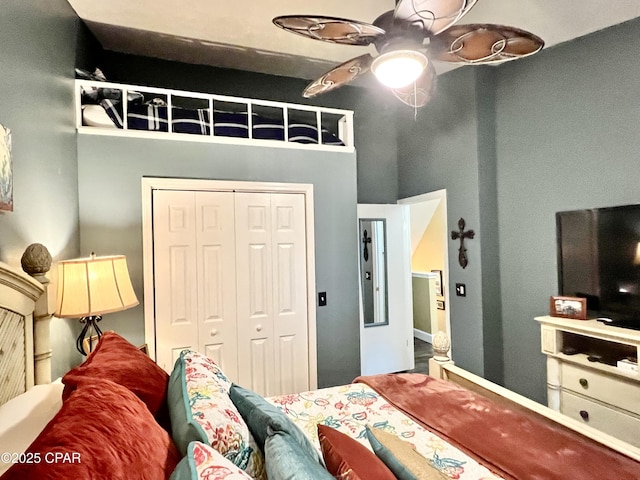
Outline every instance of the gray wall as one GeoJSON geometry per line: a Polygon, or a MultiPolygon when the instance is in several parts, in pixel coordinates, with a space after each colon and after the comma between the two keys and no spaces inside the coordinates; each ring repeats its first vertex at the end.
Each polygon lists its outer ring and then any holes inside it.
{"type": "Polygon", "coordinates": [[[555,211],[640,203],[640,100],[640,61],[637,55],[628,53],[640,50],[640,19],[546,51],[529,61],[500,67],[496,79],[496,135],[498,214],[504,343],[505,382],[509,388],[540,401],[545,401],[544,381],[546,376],[544,358],[540,352],[539,327],[533,320],[535,316],[548,313],[548,298],[557,292],[555,228],[555,211]]]}
{"type": "Polygon", "coordinates": [[[77,252],[77,188],[75,142],[75,130],[73,124],[72,84],[77,26],[75,14],[66,1],[32,1],[9,0],[3,2],[0,20],[0,122],[13,131],[14,212],[0,214],[0,260],[17,266],[24,249],[29,243],[38,242],[45,244],[55,257],[77,252]]]}
{"type": "MultiPolygon", "coordinates": [[[[307,81],[186,64],[102,51],[94,59],[111,81],[300,103],[305,103],[355,110],[356,154],[331,153],[269,148],[256,148],[167,141],[151,141],[80,136],[78,140],[81,247],[84,255],[103,246],[106,253],[115,249],[128,255],[135,287],[142,300],[142,257],[140,213],[140,177],[145,176],[161,176],[308,183],[314,183],[316,221],[316,290],[327,292],[328,305],[317,310],[318,381],[321,386],[350,382],[359,372],[359,339],[357,293],[357,239],[356,202],[394,203],[397,197],[396,132],[393,121],[396,105],[385,93],[347,86],[312,100],[302,99],[301,94],[307,81]]],[[[104,321],[105,325],[127,334],[132,341],[143,342],[142,306],[104,321]]]]}
{"type": "MultiPolygon", "coordinates": [[[[0,260],[19,268],[21,254],[29,244],[36,242],[46,245],[55,259],[75,257],[79,249],[76,150],[72,92],[73,69],[76,55],[76,37],[79,31],[79,22],[66,0],[7,0],[2,2],[2,12],[0,16],[0,123],[12,130],[14,186],[14,212],[0,214],[0,260]]],[[[75,352],[74,341],[79,325],[77,321],[53,319],[51,331],[54,354],[53,378],[62,374],[78,361],[79,357],[75,352]]],[[[49,276],[54,279],[56,272],[52,271],[49,276]]]]}
{"type": "Polygon", "coordinates": [[[361,88],[348,85],[311,99],[304,99],[301,94],[308,83],[306,80],[210,67],[201,65],[192,65],[112,52],[104,52],[94,59],[110,80],[139,85],[155,86],[200,92],[206,92],[303,104],[309,104],[350,110],[354,111],[355,142],[357,153],[358,203],[395,203],[398,197],[396,117],[398,113],[413,116],[412,110],[400,104],[390,92],[383,88],[361,88]]]}
{"type": "Polygon", "coordinates": [[[496,123],[495,118],[495,78],[497,70],[491,66],[475,70],[477,91],[482,93],[477,95],[478,117],[477,129],[478,135],[478,178],[480,218],[479,234],[482,239],[481,259],[482,269],[481,279],[483,344],[484,352],[484,370],[485,378],[501,384],[504,380],[502,320],[501,311],[501,290],[499,252],[497,186],[497,162],[495,142],[496,123]]]}
{"type": "MultiPolygon", "coordinates": [[[[318,380],[320,386],[348,383],[359,374],[359,341],[357,276],[356,165],[355,154],[306,151],[288,149],[222,145],[164,140],[150,140],[84,135],[78,135],[78,164],[81,250],[84,255],[94,251],[98,254],[126,254],[138,299],[143,301],[142,254],[141,177],[148,176],[309,183],[314,185],[316,268],[316,291],[327,291],[328,306],[317,308],[318,380]]],[[[143,310],[141,306],[115,314],[106,315],[102,323],[102,329],[114,329],[134,343],[144,343],[143,310]]]]}
{"type": "Polygon", "coordinates": [[[451,297],[452,339],[455,361],[464,367],[505,384],[508,388],[546,404],[544,356],[540,352],[540,333],[534,317],[548,313],[548,297],[557,293],[555,226],[555,212],[570,209],[640,203],[639,156],[640,92],[640,61],[628,52],[640,49],[639,20],[635,20],[547,50],[531,58],[498,67],[456,70],[441,76],[435,101],[420,111],[414,124],[403,123],[399,131],[398,190],[401,197],[447,188],[450,230],[461,215],[476,232],[476,239],[469,242],[470,265],[464,271],[457,266],[455,242],[450,242],[451,283],[467,282],[468,298],[451,297]]]}
{"type": "MultiPolygon", "coordinates": [[[[76,146],[73,111],[73,66],[91,69],[100,65],[111,80],[305,103],[300,94],[307,81],[181,64],[104,52],[79,21],[65,0],[37,0],[28,2],[9,0],[0,19],[0,84],[0,122],[13,130],[14,156],[15,212],[0,215],[0,260],[18,266],[23,249],[32,241],[47,244],[56,260],[70,258],[96,250],[130,252],[137,267],[133,277],[140,295],[141,278],[139,240],[128,241],[139,237],[140,210],[139,179],[141,174],[306,182],[316,185],[316,214],[319,236],[316,242],[318,267],[316,282],[318,289],[328,291],[329,305],[318,311],[318,339],[321,384],[348,382],[359,372],[355,263],[349,268],[350,259],[357,259],[354,239],[356,234],[355,211],[357,188],[364,194],[359,201],[393,203],[397,197],[395,128],[392,119],[396,103],[384,92],[372,92],[349,86],[308,102],[356,110],[356,138],[363,175],[356,178],[355,155],[340,155],[339,161],[317,153],[299,153],[293,162],[290,151],[280,149],[226,153],[227,161],[219,160],[221,153],[201,146],[194,148],[196,157],[218,159],[217,167],[200,162],[193,170],[173,161],[184,153],[185,142],[180,150],[135,144],[116,157],[106,148],[94,153],[82,138],[76,146]],[[132,156],[159,148],[165,156],[172,152],[171,169],[138,168],[128,163],[132,156]],[[92,178],[92,167],[96,158],[105,160],[100,167],[111,173],[92,178]],[[120,167],[135,171],[137,180],[133,183],[119,179],[120,167]],[[101,196],[103,178],[115,179],[101,196]],[[78,172],[76,147],[85,152],[78,172]],[[82,224],[79,228],[79,202],[82,206],[82,224]],[[113,208],[117,214],[104,213],[113,208]]],[[[72,347],[80,326],[78,321],[54,319],[51,331],[54,351],[53,374],[58,377],[82,359],[72,347]]],[[[142,311],[141,307],[123,315],[122,326],[134,342],[142,339],[142,311]],[[136,316],[132,324],[128,324],[127,315],[136,316]]]]}
{"type": "Polygon", "coordinates": [[[462,217],[466,220],[466,229],[473,229],[476,233],[475,239],[466,241],[469,263],[464,270],[458,263],[458,242],[449,242],[449,284],[462,283],[467,284],[467,297],[450,296],[451,336],[454,359],[460,366],[482,376],[485,372],[485,362],[481,283],[482,267],[480,255],[483,240],[480,228],[478,134],[478,109],[476,103],[475,70],[466,68],[454,71],[439,77],[437,95],[428,105],[419,110],[416,121],[411,114],[399,117],[398,162],[399,199],[445,188],[447,192],[447,222],[451,230],[457,230],[458,219],[462,217]]]}
{"type": "MultiPolygon", "coordinates": [[[[92,68],[104,58],[91,50],[96,40],[84,35],[77,19],[65,0],[6,0],[0,19],[0,122],[13,130],[15,212],[0,214],[0,260],[17,267],[23,249],[32,241],[46,244],[56,259],[73,257],[86,251],[112,246],[139,255],[139,179],[142,174],[267,180],[316,181],[316,222],[331,228],[335,223],[341,231],[317,240],[317,288],[329,291],[329,305],[318,310],[319,344],[322,383],[348,381],[354,370],[342,371],[341,361],[353,362],[357,354],[355,287],[357,268],[342,270],[350,254],[355,258],[355,245],[346,245],[344,230],[355,236],[355,221],[347,221],[342,202],[358,202],[394,203],[396,199],[444,188],[448,191],[448,223],[453,229],[461,216],[477,234],[468,244],[470,265],[464,270],[457,265],[457,244],[450,242],[450,283],[465,282],[469,296],[451,299],[453,345],[457,363],[477,373],[499,379],[504,364],[505,385],[532,398],[544,401],[544,359],[539,352],[539,333],[533,317],[547,312],[548,296],[556,292],[554,213],[560,210],[640,202],[638,174],[640,63],[632,53],[640,48],[639,19],[545,51],[529,59],[488,70],[461,69],[441,76],[435,101],[419,111],[415,122],[411,110],[396,107],[385,92],[345,87],[319,100],[356,111],[357,175],[353,158],[333,171],[322,169],[311,154],[301,160],[285,159],[292,171],[283,172],[274,167],[276,151],[243,154],[225,163],[220,160],[225,152],[194,145],[197,168],[178,168],[183,149],[131,140],[108,147],[106,138],[80,138],[78,145],[83,160],[78,173],[72,102],[72,68],[77,65],[92,68]],[[82,229],[78,225],[78,187],[82,205],[82,229]],[[166,171],[154,167],[151,158],[161,158],[166,171]],[[349,170],[345,183],[337,177],[343,167],[349,170]],[[131,151],[144,161],[131,164],[131,151]],[[127,172],[133,176],[118,177],[115,172],[127,172]],[[329,207],[318,209],[321,200],[329,207]]],[[[200,70],[194,66],[195,78],[210,78],[209,91],[241,94],[233,89],[253,90],[259,98],[265,89],[294,102],[305,82],[279,78],[256,83],[252,74],[237,73],[206,77],[216,69],[200,70]]],[[[54,320],[54,376],[64,373],[77,359],[72,346],[77,330],[76,321],[54,320]]],[[[137,318],[131,325],[114,314],[113,322],[138,339],[142,332],[141,309],[130,312],[137,318]]],[[[104,59],[106,66],[121,65],[123,71],[133,72],[122,55],[104,59]]],[[[147,75],[154,77],[167,66],[160,62],[147,75]]],[[[169,78],[187,67],[174,63],[169,78]]],[[[134,277],[140,294],[140,259],[134,277]]],[[[175,88],[189,89],[179,77],[175,88]]],[[[135,78],[111,78],[135,83],[135,78]]]]}

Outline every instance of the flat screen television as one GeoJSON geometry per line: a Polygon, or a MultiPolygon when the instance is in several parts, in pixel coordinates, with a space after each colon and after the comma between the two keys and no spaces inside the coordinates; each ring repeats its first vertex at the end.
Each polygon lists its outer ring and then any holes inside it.
{"type": "Polygon", "coordinates": [[[583,297],[587,299],[587,309],[590,316],[602,319],[605,323],[640,330],[640,204],[613,207],[557,212],[556,217],[559,294],[564,296],[583,297]]]}

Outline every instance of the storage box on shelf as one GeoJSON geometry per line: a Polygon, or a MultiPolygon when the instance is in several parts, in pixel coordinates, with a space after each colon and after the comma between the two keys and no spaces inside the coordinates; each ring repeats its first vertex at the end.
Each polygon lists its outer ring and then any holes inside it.
{"type": "Polygon", "coordinates": [[[640,331],[604,325],[596,320],[576,320],[545,316],[536,318],[541,327],[541,350],[547,357],[547,390],[549,407],[636,446],[640,446],[640,375],[637,369],[637,361],[640,348],[640,331]]]}

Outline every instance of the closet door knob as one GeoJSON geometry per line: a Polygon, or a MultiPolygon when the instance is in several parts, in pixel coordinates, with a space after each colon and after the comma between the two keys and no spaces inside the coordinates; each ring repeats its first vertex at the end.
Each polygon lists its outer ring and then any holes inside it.
{"type": "Polygon", "coordinates": [[[587,389],[589,385],[587,379],[583,378],[580,378],[579,381],[580,385],[584,388],[587,389]]]}
{"type": "Polygon", "coordinates": [[[260,332],[262,329],[262,324],[261,326],[260,324],[256,326],[256,331],[260,332]]]}
{"type": "Polygon", "coordinates": [[[579,413],[582,419],[586,421],[589,419],[589,413],[585,410],[581,410],[579,413]]]}
{"type": "Polygon", "coordinates": [[[210,336],[212,336],[212,337],[218,334],[218,330],[216,329],[212,329],[210,332],[210,336]]]}

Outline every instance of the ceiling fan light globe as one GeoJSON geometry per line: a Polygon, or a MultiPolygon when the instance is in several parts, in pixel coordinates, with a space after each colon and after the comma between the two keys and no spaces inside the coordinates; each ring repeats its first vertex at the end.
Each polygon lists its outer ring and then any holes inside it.
{"type": "Polygon", "coordinates": [[[384,85],[391,88],[400,88],[409,85],[417,79],[418,79],[426,67],[428,62],[427,58],[420,52],[412,50],[395,50],[393,51],[384,53],[376,58],[371,65],[371,69],[378,80],[384,85]]]}

